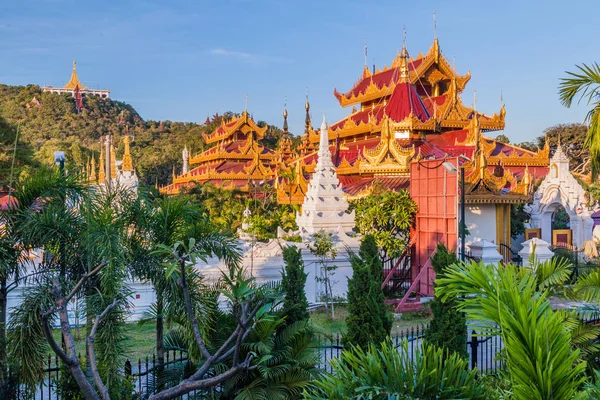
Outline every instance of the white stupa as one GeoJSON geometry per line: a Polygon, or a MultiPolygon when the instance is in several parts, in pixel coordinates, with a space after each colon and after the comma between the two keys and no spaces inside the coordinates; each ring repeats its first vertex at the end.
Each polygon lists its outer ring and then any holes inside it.
{"type": "Polygon", "coordinates": [[[296,214],[296,222],[300,231],[313,234],[322,230],[328,232],[351,232],[355,225],[355,212],[347,213],[348,207],[348,202],[344,194],[333,164],[329,147],[327,124],[324,116],[320,131],[320,141],[317,164],[308,188],[302,207],[302,212],[296,214]]]}

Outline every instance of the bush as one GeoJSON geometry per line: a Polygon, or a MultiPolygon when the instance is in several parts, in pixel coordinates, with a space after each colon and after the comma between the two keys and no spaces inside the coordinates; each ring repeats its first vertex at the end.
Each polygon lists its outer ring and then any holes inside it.
{"type": "Polygon", "coordinates": [[[281,312],[285,319],[283,327],[288,326],[298,321],[306,320],[309,318],[308,307],[308,303],[305,292],[305,287],[307,275],[304,270],[304,265],[300,249],[295,246],[289,246],[283,249],[283,258],[286,266],[282,272],[282,288],[284,295],[283,307],[281,312]]]}
{"type": "MultiPolygon", "coordinates": [[[[448,299],[443,303],[437,295],[431,303],[431,312],[433,317],[425,334],[425,340],[429,343],[456,353],[464,357],[468,356],[466,345],[467,337],[467,328],[465,314],[457,310],[457,301],[454,299],[448,299]]],[[[438,244],[437,251],[432,260],[432,265],[436,273],[436,281],[444,276],[445,271],[447,267],[458,262],[454,252],[448,252],[444,245],[438,244]]]]}
{"type": "Polygon", "coordinates": [[[382,268],[377,246],[373,236],[368,235],[363,238],[358,255],[351,255],[351,261],[353,269],[353,276],[348,282],[348,307],[349,315],[347,319],[348,332],[343,339],[344,345],[353,345],[365,348],[370,344],[380,345],[389,336],[392,324],[392,320],[388,314],[384,301],[384,295],[381,286],[383,278],[382,268]]]}

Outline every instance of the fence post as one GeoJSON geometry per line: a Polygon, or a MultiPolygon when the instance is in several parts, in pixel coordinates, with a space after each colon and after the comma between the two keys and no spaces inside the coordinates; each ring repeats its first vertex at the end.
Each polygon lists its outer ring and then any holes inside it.
{"type": "Polygon", "coordinates": [[[476,334],[475,330],[472,330],[470,346],[471,346],[471,369],[472,369],[476,368],[477,364],[478,354],[478,345],[479,343],[476,334]]]}
{"type": "Polygon", "coordinates": [[[124,369],[125,375],[126,377],[130,377],[132,374],[132,365],[129,359],[127,360],[126,360],[124,369]]]}

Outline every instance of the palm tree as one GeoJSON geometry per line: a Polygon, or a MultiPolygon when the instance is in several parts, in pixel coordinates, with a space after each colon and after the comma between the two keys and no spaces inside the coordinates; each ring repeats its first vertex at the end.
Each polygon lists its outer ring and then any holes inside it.
{"type": "Polygon", "coordinates": [[[597,62],[590,65],[583,64],[582,66],[577,65],[578,72],[566,72],[568,77],[562,78],[559,87],[559,94],[561,102],[567,107],[570,107],[575,97],[579,96],[579,102],[584,100],[588,106],[593,106],[586,116],[586,120],[589,124],[585,146],[589,147],[592,171],[592,180],[595,180],[600,172],[600,66],[597,62]]]}
{"type": "Polygon", "coordinates": [[[136,233],[140,238],[133,241],[132,248],[135,254],[131,263],[135,275],[140,278],[152,282],[156,295],[156,302],[152,308],[152,316],[156,323],[156,346],[158,371],[162,371],[165,360],[164,333],[165,313],[167,290],[172,283],[166,278],[162,264],[165,260],[152,253],[155,247],[160,245],[171,247],[178,241],[188,239],[186,234],[195,223],[203,217],[198,206],[190,197],[180,195],[156,199],[146,202],[147,206],[138,208],[136,220],[136,233]]]}

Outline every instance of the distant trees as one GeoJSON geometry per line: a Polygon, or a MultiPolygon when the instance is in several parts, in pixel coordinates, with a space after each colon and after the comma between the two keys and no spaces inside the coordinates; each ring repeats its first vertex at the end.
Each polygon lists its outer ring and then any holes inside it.
{"type": "Polygon", "coordinates": [[[510,142],[509,138],[505,135],[504,134],[500,134],[496,136],[495,140],[498,142],[502,143],[509,144],[510,142]]]}
{"type": "Polygon", "coordinates": [[[586,120],[589,124],[586,137],[585,146],[589,148],[592,178],[594,181],[600,173],[600,104],[599,100],[600,90],[600,64],[596,63],[589,64],[591,65],[582,64],[582,66],[577,65],[578,72],[566,72],[567,77],[561,79],[559,87],[559,94],[561,102],[568,108],[576,97],[586,102],[591,108],[586,117],[586,120]]]}
{"type": "Polygon", "coordinates": [[[348,291],[347,295],[349,316],[346,321],[348,330],[343,340],[345,346],[359,346],[365,350],[369,344],[380,346],[390,334],[392,324],[392,320],[386,309],[384,295],[382,287],[383,275],[382,266],[376,242],[372,235],[368,235],[363,238],[358,255],[354,254],[350,257],[354,275],[348,281],[348,291]]]}

